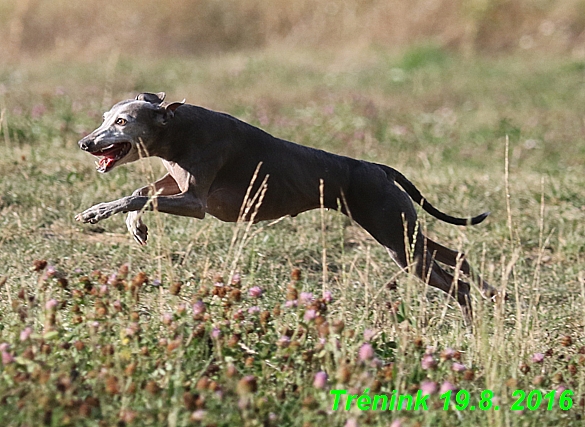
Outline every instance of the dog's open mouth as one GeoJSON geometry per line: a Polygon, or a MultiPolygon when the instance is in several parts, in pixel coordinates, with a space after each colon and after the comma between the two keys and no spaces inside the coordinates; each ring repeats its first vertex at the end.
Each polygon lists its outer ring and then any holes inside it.
{"type": "Polygon", "coordinates": [[[119,143],[115,143],[108,146],[99,151],[94,152],[90,153],[102,159],[96,162],[96,170],[101,173],[105,173],[112,169],[116,163],[121,159],[127,155],[131,148],[131,144],[128,142],[123,142],[119,143]]]}

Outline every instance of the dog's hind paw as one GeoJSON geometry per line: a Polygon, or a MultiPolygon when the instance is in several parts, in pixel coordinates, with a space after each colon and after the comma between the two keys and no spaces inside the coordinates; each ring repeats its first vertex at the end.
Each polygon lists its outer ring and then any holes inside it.
{"type": "Polygon", "coordinates": [[[483,286],[481,287],[480,291],[483,297],[494,302],[498,301],[498,299],[501,299],[501,295],[500,291],[484,282],[483,286]]]}
{"type": "Polygon", "coordinates": [[[129,231],[132,235],[137,243],[141,245],[146,245],[147,241],[148,233],[148,229],[146,225],[142,221],[138,212],[132,212],[128,213],[126,220],[126,224],[129,231]]]}

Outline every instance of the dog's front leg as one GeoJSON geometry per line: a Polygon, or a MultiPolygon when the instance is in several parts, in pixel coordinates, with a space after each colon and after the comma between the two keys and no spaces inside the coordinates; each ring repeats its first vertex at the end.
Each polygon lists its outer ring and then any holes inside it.
{"type": "Polygon", "coordinates": [[[165,196],[155,196],[151,197],[139,195],[134,195],[122,198],[111,202],[101,203],[90,208],[76,216],[76,220],[94,224],[115,214],[121,212],[136,212],[142,210],[151,199],[152,201],[149,208],[160,212],[175,215],[192,217],[200,219],[204,219],[206,201],[201,199],[191,192],[188,191],[180,194],[165,196]]]}
{"type": "MultiPolygon", "coordinates": [[[[181,191],[177,183],[171,174],[167,174],[157,181],[144,187],[138,189],[133,192],[133,196],[146,196],[150,194],[165,195],[172,195],[179,194],[181,191]]],[[[142,211],[132,211],[128,213],[126,220],[126,225],[130,233],[138,244],[145,245],[148,237],[148,228],[141,219],[142,215],[142,211]]]]}
{"type": "Polygon", "coordinates": [[[131,195],[133,196],[124,197],[115,201],[100,203],[91,207],[80,214],[76,215],[75,219],[82,222],[94,224],[115,214],[120,212],[137,211],[141,210],[145,206],[149,199],[147,196],[139,196],[131,195]]]}
{"type": "MultiPolygon", "coordinates": [[[[176,215],[194,217],[199,219],[203,219],[205,215],[205,203],[195,196],[188,192],[175,195],[167,196],[157,196],[152,199],[152,209],[164,213],[176,215]]],[[[126,225],[136,241],[141,245],[145,245],[148,237],[148,231],[147,226],[141,221],[141,211],[132,211],[127,214],[126,225]]]]}

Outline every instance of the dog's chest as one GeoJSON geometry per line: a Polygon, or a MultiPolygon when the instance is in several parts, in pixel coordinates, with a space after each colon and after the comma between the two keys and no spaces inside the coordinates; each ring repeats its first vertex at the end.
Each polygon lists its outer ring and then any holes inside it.
{"type": "Polygon", "coordinates": [[[186,192],[189,187],[189,183],[190,175],[187,171],[174,162],[170,162],[162,159],[163,164],[169,173],[175,180],[181,192],[182,193],[186,192]]]}

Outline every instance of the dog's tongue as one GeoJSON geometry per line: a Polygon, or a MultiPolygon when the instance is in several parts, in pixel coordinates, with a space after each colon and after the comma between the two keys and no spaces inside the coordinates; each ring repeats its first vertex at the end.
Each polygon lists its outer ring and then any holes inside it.
{"type": "Polygon", "coordinates": [[[102,157],[98,163],[98,170],[103,171],[104,171],[108,170],[111,164],[115,162],[115,161],[114,157],[102,157]]]}
{"type": "Polygon", "coordinates": [[[97,170],[102,173],[106,172],[113,168],[115,163],[127,154],[131,148],[130,143],[123,142],[113,144],[100,151],[92,152],[93,155],[99,158],[99,161],[96,161],[97,170]]]}
{"type": "Polygon", "coordinates": [[[104,170],[106,169],[115,161],[114,157],[104,157],[100,159],[98,164],[100,169],[104,170]]]}

